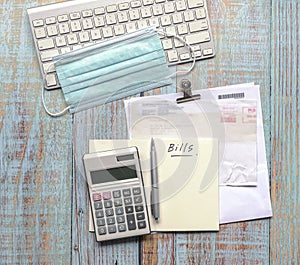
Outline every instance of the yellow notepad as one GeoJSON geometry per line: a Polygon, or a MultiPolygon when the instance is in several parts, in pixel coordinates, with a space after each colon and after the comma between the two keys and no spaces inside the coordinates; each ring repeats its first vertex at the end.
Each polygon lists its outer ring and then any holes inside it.
{"type": "Polygon", "coordinates": [[[158,221],[154,220],[151,215],[150,195],[151,191],[150,152],[150,140],[90,140],[89,145],[89,152],[94,152],[126,147],[131,146],[137,146],[139,152],[150,219],[151,227],[151,231],[217,231],[219,228],[218,187],[218,141],[214,139],[165,139],[154,138],[157,156],[159,189],[159,197],[160,217],[158,221]]]}

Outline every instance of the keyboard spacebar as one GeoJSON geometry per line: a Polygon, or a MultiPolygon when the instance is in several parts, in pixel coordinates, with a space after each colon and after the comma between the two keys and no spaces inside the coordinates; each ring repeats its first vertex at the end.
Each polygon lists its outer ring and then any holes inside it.
{"type": "Polygon", "coordinates": [[[206,31],[202,31],[204,32],[201,32],[193,34],[188,35],[184,38],[186,38],[186,42],[190,45],[196,44],[199,43],[206,42],[210,41],[210,36],[208,32],[206,31]]]}

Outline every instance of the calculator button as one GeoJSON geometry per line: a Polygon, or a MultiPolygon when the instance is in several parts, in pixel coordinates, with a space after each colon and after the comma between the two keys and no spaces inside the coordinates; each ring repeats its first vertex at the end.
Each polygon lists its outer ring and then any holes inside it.
{"type": "Polygon", "coordinates": [[[94,203],[94,207],[96,210],[104,208],[103,207],[102,201],[98,201],[94,203]]]}
{"type": "Polygon", "coordinates": [[[132,198],[130,197],[126,198],[124,198],[124,201],[125,205],[131,205],[132,203],[132,198]]]}
{"type": "Polygon", "coordinates": [[[120,208],[116,208],[115,213],[116,211],[116,215],[120,215],[124,214],[124,212],[123,207],[118,207],[120,208]]]}
{"type": "Polygon", "coordinates": [[[137,195],[141,194],[141,190],[140,187],[135,187],[137,188],[133,188],[133,195],[137,195]]]}
{"type": "Polygon", "coordinates": [[[115,218],[114,217],[110,217],[106,219],[107,224],[110,225],[115,224],[115,218]]]}
{"type": "Polygon", "coordinates": [[[97,226],[104,226],[105,224],[105,219],[103,218],[98,218],[97,221],[97,226]]]}
{"type": "Polygon", "coordinates": [[[111,208],[113,205],[112,201],[110,200],[105,200],[104,203],[105,208],[111,208]]]}
{"type": "Polygon", "coordinates": [[[101,218],[105,215],[104,214],[103,210],[99,210],[95,212],[96,214],[96,218],[101,218]]]}
{"type": "Polygon", "coordinates": [[[119,224],[118,226],[118,230],[119,232],[123,232],[126,231],[126,225],[124,224],[119,224]]]}
{"type": "Polygon", "coordinates": [[[142,196],[137,196],[135,198],[134,196],[134,201],[137,205],[137,203],[142,203],[143,199],[142,201],[142,196]]]}
{"type": "Polygon", "coordinates": [[[135,218],[134,214],[131,214],[127,215],[127,225],[129,230],[135,230],[136,228],[135,218]]]}
{"type": "Polygon", "coordinates": [[[105,210],[106,216],[113,216],[114,214],[114,210],[112,209],[107,209],[105,210]]]}
{"type": "Polygon", "coordinates": [[[93,196],[93,201],[97,201],[101,200],[101,194],[97,193],[94,193],[93,196]]]}
{"type": "Polygon", "coordinates": [[[133,213],[133,206],[126,206],[125,209],[126,213],[133,213]]]}
{"type": "Polygon", "coordinates": [[[131,190],[129,189],[124,189],[123,192],[123,196],[125,196],[126,197],[131,195],[131,190]]]}
{"type": "Polygon", "coordinates": [[[122,216],[117,216],[117,222],[120,223],[124,223],[125,222],[125,218],[122,214],[122,216]]]}
{"type": "Polygon", "coordinates": [[[100,227],[102,228],[98,228],[98,233],[99,235],[103,235],[107,233],[106,228],[104,227],[100,227]]]}
{"type": "Polygon", "coordinates": [[[138,220],[144,220],[145,219],[145,215],[144,212],[143,212],[136,214],[137,221],[138,220]]]}
{"type": "Polygon", "coordinates": [[[116,207],[121,206],[123,205],[122,200],[123,199],[116,199],[114,202],[114,206],[116,207]]]}
{"type": "Polygon", "coordinates": [[[110,200],[111,198],[111,192],[103,192],[102,195],[104,200],[110,200]]]}
{"type": "Polygon", "coordinates": [[[119,190],[115,190],[117,191],[113,191],[113,197],[116,198],[120,198],[121,196],[121,191],[119,190]]]}
{"type": "Polygon", "coordinates": [[[144,209],[143,205],[136,205],[135,207],[135,211],[138,212],[145,210],[144,209]]]}
{"type": "Polygon", "coordinates": [[[114,225],[112,225],[108,227],[108,231],[111,235],[111,233],[116,233],[116,226],[114,225]]]}
{"type": "Polygon", "coordinates": [[[146,228],[146,222],[145,221],[142,221],[138,222],[138,227],[139,229],[143,229],[146,228]]]}

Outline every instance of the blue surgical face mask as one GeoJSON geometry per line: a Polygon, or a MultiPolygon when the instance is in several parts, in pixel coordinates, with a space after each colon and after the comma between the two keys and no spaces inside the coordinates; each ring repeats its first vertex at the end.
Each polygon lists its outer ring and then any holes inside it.
{"type": "MultiPolygon", "coordinates": [[[[164,51],[159,37],[157,31],[153,28],[147,28],[120,37],[109,40],[68,53],[54,58],[54,63],[63,94],[70,112],[72,113],[100,105],[158,87],[171,84],[170,71],[167,65],[164,51]]],[[[62,111],[59,115],[64,113],[62,111]]]]}

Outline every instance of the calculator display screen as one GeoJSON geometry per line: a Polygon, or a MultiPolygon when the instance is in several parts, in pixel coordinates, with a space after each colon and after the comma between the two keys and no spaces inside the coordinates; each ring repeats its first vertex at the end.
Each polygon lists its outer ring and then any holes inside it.
{"type": "Polygon", "coordinates": [[[92,184],[98,184],[115,181],[137,178],[137,175],[135,165],[129,165],[131,166],[126,166],[114,168],[100,170],[94,171],[90,171],[91,178],[92,182],[92,184]]]}

